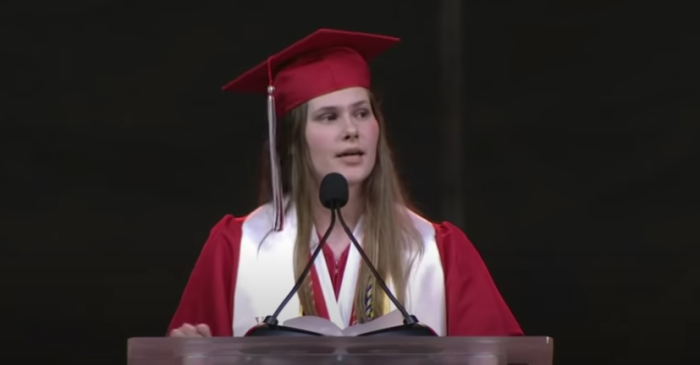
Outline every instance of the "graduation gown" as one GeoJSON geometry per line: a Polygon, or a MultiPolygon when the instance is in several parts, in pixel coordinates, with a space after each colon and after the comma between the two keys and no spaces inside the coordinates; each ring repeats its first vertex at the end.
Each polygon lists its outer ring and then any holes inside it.
{"type": "MultiPolygon", "coordinates": [[[[272,314],[294,285],[293,256],[296,233],[296,213],[293,207],[286,214],[284,230],[277,232],[272,231],[272,208],[266,204],[245,217],[224,216],[213,228],[198,258],[167,332],[186,324],[209,324],[213,336],[243,336],[265,316],[272,314]]],[[[422,235],[425,247],[424,253],[415,262],[409,278],[405,305],[408,311],[441,336],[508,336],[523,335],[522,330],[500,294],[477,250],[461,230],[449,222],[433,223],[409,211],[414,225],[422,235]]],[[[363,260],[351,245],[336,266],[329,258],[330,251],[318,256],[311,274],[316,310],[319,315],[332,321],[342,329],[353,322],[353,299],[358,272],[363,260]]],[[[288,304],[277,319],[281,322],[299,316],[301,312],[299,301],[295,296],[288,304]]],[[[355,237],[362,243],[362,220],[355,229],[355,237]]],[[[311,243],[313,249],[318,243],[318,237],[313,235],[311,243]]]]}

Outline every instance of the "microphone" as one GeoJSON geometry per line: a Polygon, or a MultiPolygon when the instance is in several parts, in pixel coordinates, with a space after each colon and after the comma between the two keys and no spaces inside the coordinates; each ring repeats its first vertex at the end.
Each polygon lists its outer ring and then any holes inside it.
{"type": "MultiPolygon", "coordinates": [[[[394,305],[401,313],[404,319],[404,324],[398,326],[386,328],[359,335],[360,336],[434,336],[438,335],[430,328],[420,323],[416,316],[410,314],[392,293],[358,242],[345,222],[341,213],[340,208],[346,204],[348,199],[349,191],[347,180],[341,174],[335,173],[330,173],[323,179],[333,183],[329,190],[341,192],[340,191],[344,192],[345,200],[342,206],[332,208],[327,206],[330,210],[335,210],[342,227],[354,246],[361,256],[364,262],[370,270],[373,276],[383,291],[394,305]]],[[[322,200],[325,206],[326,203],[322,200]]]]}
{"type": "Polygon", "coordinates": [[[252,328],[245,336],[248,337],[302,337],[323,336],[322,334],[295,328],[283,326],[279,326],[277,318],[283,309],[299,290],[305,279],[309,274],[317,257],[322,250],[335,224],[336,218],[336,212],[347,203],[349,194],[347,186],[347,182],[342,175],[336,174],[330,174],[325,176],[321,183],[319,191],[319,197],[323,206],[331,210],[331,221],[329,226],[295,284],[288,294],[272,315],[266,317],[261,324],[252,328]],[[343,188],[341,181],[345,183],[345,188],[343,188]],[[338,181],[338,177],[343,180],[338,181]]]}

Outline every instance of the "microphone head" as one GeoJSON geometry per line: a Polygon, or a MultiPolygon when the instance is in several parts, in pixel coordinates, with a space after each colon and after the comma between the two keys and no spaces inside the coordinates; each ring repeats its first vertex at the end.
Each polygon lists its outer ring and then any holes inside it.
{"type": "Polygon", "coordinates": [[[349,197],[349,190],[348,183],[344,176],[336,172],[325,175],[320,185],[319,194],[320,200],[323,206],[329,209],[337,209],[341,208],[347,204],[349,197]]]}

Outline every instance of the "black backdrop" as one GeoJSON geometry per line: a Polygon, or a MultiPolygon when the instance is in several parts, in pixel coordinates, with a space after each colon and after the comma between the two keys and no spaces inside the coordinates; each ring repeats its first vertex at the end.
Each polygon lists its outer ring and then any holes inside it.
{"type": "MultiPolygon", "coordinates": [[[[226,213],[245,214],[255,206],[257,156],[265,131],[263,98],[222,94],[219,86],[272,52],[322,26],[402,36],[404,43],[373,64],[376,86],[383,97],[402,172],[420,209],[434,220],[442,220],[437,175],[442,163],[451,163],[439,155],[438,1],[395,3],[357,0],[350,3],[267,1],[242,3],[229,1],[151,3],[108,1],[74,2],[5,2],[0,7],[3,66],[0,136],[0,232],[2,275],[3,357],[9,364],[72,357],[71,363],[123,364],[127,337],[163,335],[196,256],[212,225],[226,213]]],[[[510,306],[528,334],[554,336],[558,364],[670,363],[688,356],[698,328],[698,244],[697,145],[699,118],[697,28],[690,4],[685,10],[669,3],[653,7],[634,1],[463,1],[463,186],[465,219],[460,224],[480,250],[510,306]]]]}

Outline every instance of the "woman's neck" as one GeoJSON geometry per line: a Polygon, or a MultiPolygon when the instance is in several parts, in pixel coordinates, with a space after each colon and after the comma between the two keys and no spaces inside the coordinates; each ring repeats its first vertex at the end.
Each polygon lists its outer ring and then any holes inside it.
{"type": "MultiPolygon", "coordinates": [[[[349,198],[347,204],[341,209],[341,213],[345,222],[350,230],[354,230],[361,217],[364,212],[365,205],[362,192],[360,187],[350,187],[349,192],[349,198]]],[[[336,217],[336,222],[327,241],[327,245],[332,249],[337,259],[351,242],[344,230],[337,216],[336,217]]],[[[320,201],[315,201],[312,207],[312,211],[314,222],[319,235],[323,235],[331,224],[331,211],[321,205],[320,201]]]]}

